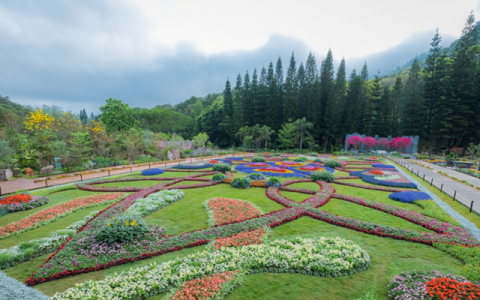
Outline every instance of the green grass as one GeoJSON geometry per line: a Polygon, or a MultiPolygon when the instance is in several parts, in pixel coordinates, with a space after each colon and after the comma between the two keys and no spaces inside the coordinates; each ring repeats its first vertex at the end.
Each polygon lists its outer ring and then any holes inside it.
{"type": "Polygon", "coordinates": [[[121,188],[126,187],[147,187],[151,186],[158,185],[166,181],[164,181],[144,180],[146,181],[140,181],[120,182],[116,182],[93,185],[96,186],[113,187],[117,187],[121,188]]]}
{"type": "Polygon", "coordinates": [[[166,228],[168,234],[175,234],[204,228],[208,226],[207,223],[208,216],[203,204],[208,199],[220,197],[246,200],[256,205],[266,213],[284,208],[284,207],[269,199],[265,194],[265,188],[257,188],[241,189],[233,188],[227,184],[220,184],[214,186],[191,189],[184,190],[186,195],[182,200],[171,205],[144,218],[149,223],[157,224],[166,228]]]}
{"type": "Polygon", "coordinates": [[[369,222],[373,222],[377,224],[384,225],[417,231],[432,232],[432,231],[398,217],[389,214],[378,210],[373,209],[357,204],[346,201],[335,199],[330,199],[328,203],[321,207],[321,209],[334,214],[346,217],[360,220],[369,222]]]}

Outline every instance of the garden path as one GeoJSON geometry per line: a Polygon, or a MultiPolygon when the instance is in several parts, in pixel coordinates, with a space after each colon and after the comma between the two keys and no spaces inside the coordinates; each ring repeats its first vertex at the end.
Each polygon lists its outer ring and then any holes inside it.
{"type": "MultiPolygon", "coordinates": [[[[425,181],[431,182],[433,178],[433,185],[439,188],[443,186],[442,190],[447,194],[452,197],[455,195],[455,199],[468,207],[472,207],[472,210],[480,214],[480,191],[457,181],[437,173],[435,170],[431,170],[403,159],[394,159],[394,161],[411,170],[413,169],[413,173],[417,175],[417,170],[420,178],[422,178],[425,174],[425,181]]],[[[458,172],[439,167],[443,171],[455,172],[451,175],[462,179],[464,178],[456,175],[460,172],[458,172]]]]}
{"type": "Polygon", "coordinates": [[[441,171],[447,173],[448,175],[456,177],[466,181],[470,183],[476,187],[480,187],[480,178],[476,178],[472,176],[455,170],[451,168],[442,167],[431,163],[425,162],[421,162],[426,165],[427,165],[432,168],[436,171],[441,171]]]}
{"type": "MultiPolygon", "coordinates": [[[[40,178],[28,179],[18,179],[0,182],[1,195],[12,193],[22,189],[25,190],[31,190],[45,187],[47,183],[49,186],[53,186],[76,182],[80,182],[80,175],[77,176],[67,177],[47,181],[49,182],[41,181],[36,183],[33,181],[40,178]]],[[[232,155],[225,156],[216,156],[204,158],[195,158],[191,159],[189,158],[179,162],[161,163],[152,163],[150,167],[152,168],[165,167],[169,167],[185,163],[207,161],[217,158],[227,157],[232,155]]],[[[144,170],[150,168],[147,166],[139,166],[135,165],[124,165],[128,168],[117,170],[110,170],[110,175],[115,175],[126,174],[126,173],[144,170]]],[[[98,178],[102,178],[108,176],[108,171],[102,172],[88,174],[82,174],[83,180],[88,180],[98,178]]]]}

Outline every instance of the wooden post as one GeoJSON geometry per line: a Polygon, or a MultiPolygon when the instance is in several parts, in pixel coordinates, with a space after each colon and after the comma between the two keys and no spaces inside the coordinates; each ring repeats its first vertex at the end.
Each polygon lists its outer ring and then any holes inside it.
{"type": "Polygon", "coordinates": [[[151,168],[150,163],[149,161],[149,170],[151,168]]]}
{"type": "Polygon", "coordinates": [[[82,173],[80,173],[81,181],[83,181],[83,178],[82,173]]]}
{"type": "Polygon", "coordinates": [[[165,168],[167,166],[167,162],[165,160],[165,168]]]}
{"type": "Polygon", "coordinates": [[[48,186],[47,177],[46,179],[45,177],[45,182],[47,188],[48,186]]]}
{"type": "Polygon", "coordinates": [[[433,183],[433,178],[432,178],[430,186],[431,185],[432,187],[433,183]]]}
{"type": "Polygon", "coordinates": [[[423,181],[425,181],[425,174],[423,174],[423,181]]]}
{"type": "Polygon", "coordinates": [[[419,171],[417,169],[417,178],[419,175],[419,171]]]}
{"type": "Polygon", "coordinates": [[[474,201],[471,201],[470,210],[470,214],[472,211],[474,201]]]}
{"type": "Polygon", "coordinates": [[[454,193],[453,201],[455,201],[456,197],[456,190],[454,193]]]}
{"type": "Polygon", "coordinates": [[[132,172],[132,167],[130,167],[130,172],[132,172]]]}
{"type": "Polygon", "coordinates": [[[0,186],[0,197],[2,195],[2,191],[0,186]]]}
{"type": "Polygon", "coordinates": [[[443,190],[443,182],[441,185],[440,191],[442,192],[443,190]]]}
{"type": "Polygon", "coordinates": [[[108,170],[108,176],[110,176],[110,170],[108,170]]]}

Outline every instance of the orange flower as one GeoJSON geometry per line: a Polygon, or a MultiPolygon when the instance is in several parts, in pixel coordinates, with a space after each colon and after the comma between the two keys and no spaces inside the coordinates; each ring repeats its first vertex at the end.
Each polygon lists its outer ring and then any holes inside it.
{"type": "Polygon", "coordinates": [[[18,204],[24,202],[28,202],[33,199],[33,197],[29,195],[19,194],[21,195],[16,195],[8,196],[0,200],[0,205],[14,204],[18,204]]]}

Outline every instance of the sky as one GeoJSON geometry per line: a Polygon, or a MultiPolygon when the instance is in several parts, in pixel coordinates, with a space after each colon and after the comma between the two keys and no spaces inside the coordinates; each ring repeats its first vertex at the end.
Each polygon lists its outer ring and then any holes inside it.
{"type": "Polygon", "coordinates": [[[348,73],[354,68],[360,69],[366,60],[370,74],[386,74],[409,61],[415,56],[428,51],[435,29],[439,28],[445,47],[459,36],[471,9],[480,20],[480,0],[367,0],[295,1],[271,0],[241,1],[219,0],[81,0],[3,0],[0,4],[0,95],[9,96],[12,101],[31,106],[55,105],[78,113],[83,107],[89,112],[99,113],[99,107],[109,98],[120,99],[132,107],[153,107],[160,104],[175,104],[194,96],[202,96],[223,91],[227,77],[234,82],[237,74],[252,73],[254,68],[260,69],[281,57],[285,75],[293,51],[298,64],[305,61],[309,52],[315,53],[318,66],[330,48],[337,64],[345,56],[348,73]]]}

